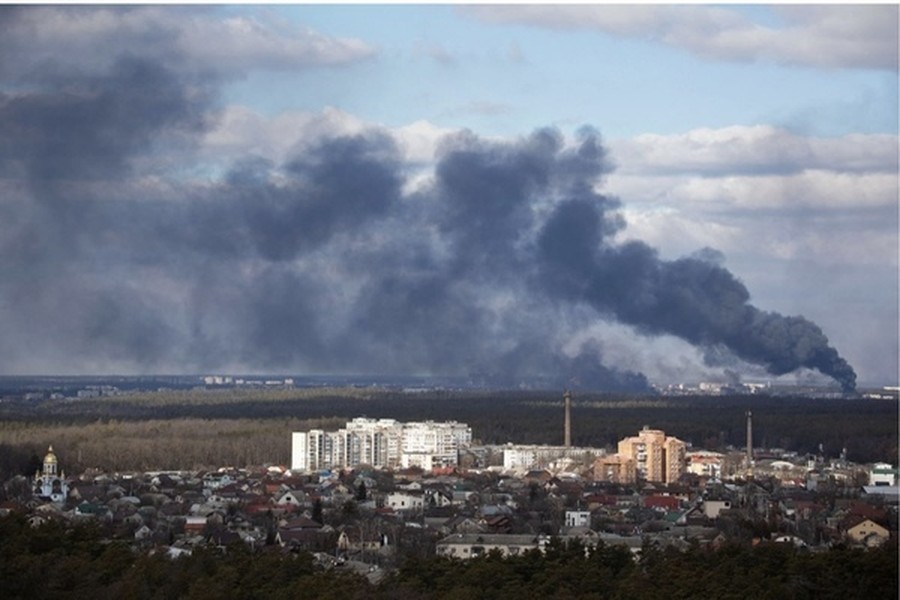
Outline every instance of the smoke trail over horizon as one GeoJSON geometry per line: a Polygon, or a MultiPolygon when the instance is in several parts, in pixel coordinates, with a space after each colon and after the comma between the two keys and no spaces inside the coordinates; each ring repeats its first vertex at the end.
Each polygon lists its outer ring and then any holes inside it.
{"type": "Polygon", "coordinates": [[[555,129],[543,129],[516,140],[490,141],[466,131],[443,139],[429,178],[411,191],[407,185],[412,170],[389,132],[373,127],[353,135],[323,135],[303,143],[280,165],[253,155],[233,158],[222,176],[193,177],[188,159],[215,118],[219,79],[186,75],[157,62],[130,57],[117,61],[102,75],[45,74],[17,93],[0,93],[0,293],[5,300],[0,306],[0,371],[69,364],[86,371],[114,364],[140,371],[187,369],[194,371],[230,368],[331,372],[471,374],[512,385],[536,375],[555,385],[573,383],[594,389],[647,389],[644,375],[608,363],[603,339],[571,341],[598,321],[623,323],[640,336],[672,335],[700,348],[722,349],[777,376],[807,367],[833,378],[847,391],[854,389],[855,375],[817,325],[800,316],[784,316],[752,306],[747,288],[708,252],[667,262],[643,242],[618,243],[615,237],[626,225],[618,213],[619,202],[596,191],[610,167],[598,132],[585,128],[573,146],[555,129]]]}

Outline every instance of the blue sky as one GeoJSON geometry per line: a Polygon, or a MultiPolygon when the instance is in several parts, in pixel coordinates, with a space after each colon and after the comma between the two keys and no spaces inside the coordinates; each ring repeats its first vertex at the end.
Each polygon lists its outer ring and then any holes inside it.
{"type": "MultiPolygon", "coordinates": [[[[612,257],[637,242],[653,250],[658,269],[707,247],[748,294],[752,309],[811,320],[866,384],[898,383],[898,9],[896,5],[256,5],[223,6],[6,6],[0,24],[0,254],[0,322],[8,333],[0,343],[0,373],[39,373],[218,371],[347,372],[466,373],[474,362],[504,364],[524,355],[520,371],[537,364],[565,370],[588,355],[610,373],[642,373],[651,381],[776,377],[774,363],[737,347],[722,355],[721,340],[687,333],[593,298],[592,309],[531,287],[542,271],[535,250],[564,206],[563,187],[590,173],[597,214],[621,219],[601,245],[612,257]],[[487,223],[501,232],[520,227],[506,259],[528,275],[508,282],[485,255],[476,260],[460,248],[494,252],[487,223]],[[509,175],[531,160],[553,181],[522,189],[519,208],[499,219],[491,204],[532,174],[509,175]],[[581,126],[595,127],[605,151],[596,164],[568,171],[581,126]],[[455,195],[467,172],[452,166],[472,155],[473,198],[455,195]],[[364,171],[356,192],[337,193],[357,177],[347,164],[364,171]],[[554,127],[560,148],[531,134],[554,127]],[[371,188],[376,201],[358,204],[356,195],[371,188]],[[462,274],[456,261],[481,267],[462,274]],[[475,324],[496,336],[487,344],[475,324]]],[[[807,365],[782,377],[802,381],[823,377],[807,365]]]]}
{"type": "MultiPolygon", "coordinates": [[[[470,127],[495,135],[512,135],[550,124],[573,127],[581,123],[595,123],[609,137],[624,137],[644,133],[676,133],[699,127],[771,124],[816,135],[838,135],[854,131],[891,133],[897,131],[897,72],[884,69],[831,69],[784,65],[768,59],[729,61],[697,56],[687,50],[639,37],[631,38],[593,30],[559,30],[515,23],[484,23],[462,6],[380,5],[321,5],[272,7],[274,14],[335,37],[355,37],[375,46],[377,56],[339,70],[321,70],[288,78],[284,72],[259,73],[231,86],[230,97],[272,113],[292,108],[315,109],[325,103],[386,125],[399,126],[421,118],[445,127],[470,127]]],[[[776,13],[761,6],[726,8],[759,22],[778,22],[776,13]]],[[[232,7],[237,14],[257,13],[260,8],[232,7]]]]}

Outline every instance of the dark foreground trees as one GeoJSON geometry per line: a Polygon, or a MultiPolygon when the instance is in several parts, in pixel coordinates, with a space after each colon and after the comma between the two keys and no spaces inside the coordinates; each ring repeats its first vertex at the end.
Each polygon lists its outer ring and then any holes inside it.
{"type": "Polygon", "coordinates": [[[433,556],[414,558],[376,585],[360,576],[341,572],[341,568],[318,571],[311,555],[284,553],[277,546],[254,552],[239,544],[224,551],[214,548],[198,548],[189,556],[172,559],[164,553],[136,553],[122,543],[105,541],[100,530],[89,525],[67,528],[53,523],[32,529],[21,516],[0,517],[0,589],[5,599],[36,599],[66,596],[89,598],[177,599],[237,598],[274,600],[300,598],[470,599],[587,598],[610,599],[745,598],[802,599],[897,598],[898,558],[896,543],[871,551],[841,548],[814,554],[778,543],[752,547],[729,546],[715,551],[694,548],[685,552],[646,547],[640,561],[633,561],[627,549],[603,546],[593,551],[552,543],[545,554],[534,552],[506,558],[493,554],[463,562],[433,556]]]}

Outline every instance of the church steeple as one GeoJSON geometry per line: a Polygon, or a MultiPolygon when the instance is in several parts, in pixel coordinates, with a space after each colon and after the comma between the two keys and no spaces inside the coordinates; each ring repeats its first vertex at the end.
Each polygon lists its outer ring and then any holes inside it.
{"type": "Polygon", "coordinates": [[[48,447],[48,451],[43,462],[43,475],[53,477],[57,475],[58,471],[58,460],[53,450],[52,444],[48,447]]]}
{"type": "Polygon", "coordinates": [[[36,496],[47,499],[55,503],[61,504],[65,502],[68,494],[68,484],[65,480],[64,474],[59,469],[59,462],[57,457],[53,450],[52,444],[50,445],[43,461],[43,470],[35,473],[34,490],[36,496]]]}

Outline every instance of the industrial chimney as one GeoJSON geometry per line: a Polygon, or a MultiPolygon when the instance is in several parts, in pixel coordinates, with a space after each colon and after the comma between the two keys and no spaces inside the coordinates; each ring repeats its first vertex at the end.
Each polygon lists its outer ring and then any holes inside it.
{"type": "Polygon", "coordinates": [[[567,448],[571,447],[571,394],[567,389],[564,395],[565,407],[564,430],[564,446],[567,448]]]}
{"type": "Polygon", "coordinates": [[[747,445],[746,450],[746,460],[748,466],[752,466],[753,462],[753,451],[752,428],[752,412],[748,410],[746,414],[747,420],[747,428],[746,441],[747,445]]]}

